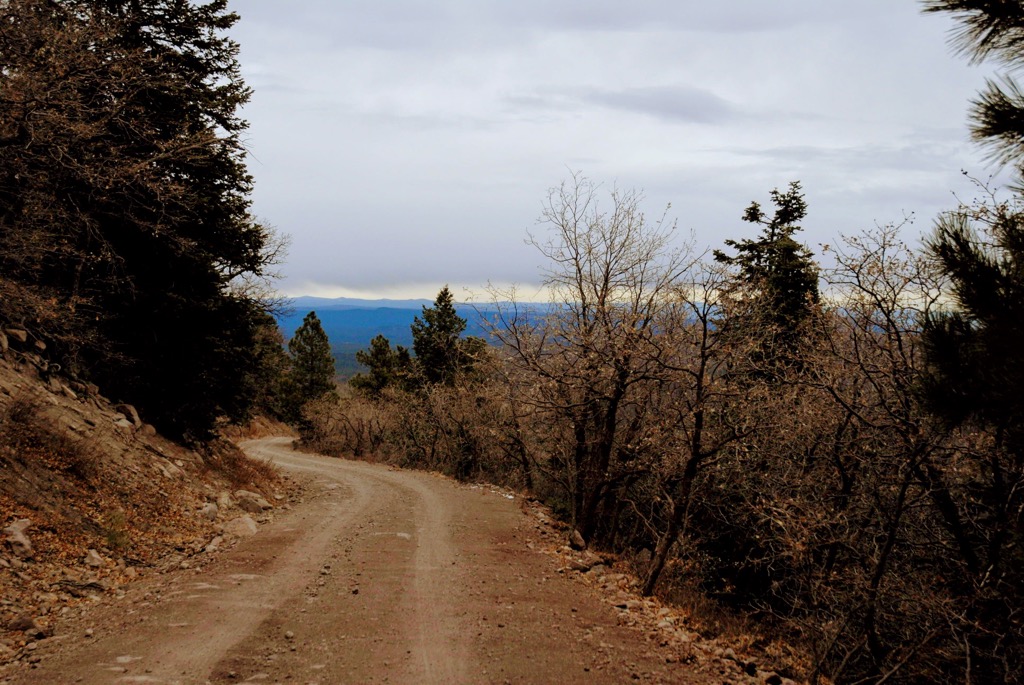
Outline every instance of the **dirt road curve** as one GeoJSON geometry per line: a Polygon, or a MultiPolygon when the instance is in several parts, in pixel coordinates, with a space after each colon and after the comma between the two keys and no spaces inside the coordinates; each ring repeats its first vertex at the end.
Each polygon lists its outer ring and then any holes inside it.
{"type": "Polygon", "coordinates": [[[556,572],[554,559],[526,547],[532,529],[516,501],[486,488],[462,486],[433,475],[295,453],[286,439],[268,439],[244,445],[251,455],[270,459],[309,486],[305,500],[202,568],[176,571],[137,582],[126,597],[95,608],[78,624],[72,622],[42,650],[38,668],[17,673],[14,683],[319,683],[572,683],[689,682],[680,665],[669,665],[637,631],[618,625],[616,610],[584,586],[556,572]]]}

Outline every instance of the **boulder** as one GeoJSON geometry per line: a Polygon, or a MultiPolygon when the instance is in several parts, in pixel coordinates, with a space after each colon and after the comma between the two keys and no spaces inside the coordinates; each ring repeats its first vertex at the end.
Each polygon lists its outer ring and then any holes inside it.
{"type": "MultiPolygon", "coordinates": [[[[83,581],[68,579],[57,581],[57,586],[63,591],[75,597],[81,598],[97,596],[97,593],[102,593],[108,591],[110,587],[108,583],[102,580],[90,581],[83,581]]],[[[128,571],[135,571],[129,567],[128,571]]],[[[129,577],[135,577],[129,574],[129,577]]]]}
{"type": "Polygon", "coordinates": [[[580,551],[587,549],[587,544],[580,532],[577,529],[573,529],[569,537],[569,545],[573,550],[580,551]]]}
{"type": "Polygon", "coordinates": [[[115,410],[119,412],[129,419],[135,428],[138,429],[144,426],[136,409],[133,405],[121,403],[115,406],[115,410]]]}
{"type": "Polygon", "coordinates": [[[37,631],[41,630],[41,627],[35,618],[30,615],[22,615],[11,620],[6,626],[7,630],[14,632],[37,631]]]}
{"type": "Polygon", "coordinates": [[[200,514],[207,519],[211,521],[215,521],[218,515],[219,509],[217,505],[209,501],[208,503],[204,504],[200,511],[200,514]]]}
{"type": "Polygon", "coordinates": [[[105,561],[101,555],[94,549],[89,549],[84,560],[85,565],[94,568],[101,568],[106,565],[105,561]]]}
{"type": "Polygon", "coordinates": [[[595,567],[602,564],[602,559],[596,555],[588,552],[580,557],[571,559],[569,565],[571,569],[586,573],[595,567]]]}
{"type": "Polygon", "coordinates": [[[8,328],[4,330],[4,332],[10,341],[15,341],[21,344],[27,343],[28,339],[28,332],[22,329],[8,328]]]}
{"type": "Polygon", "coordinates": [[[32,526],[32,522],[28,519],[21,519],[9,525],[3,529],[7,541],[16,555],[22,558],[29,558],[33,555],[33,550],[31,542],[25,532],[32,526]]]}
{"type": "Polygon", "coordinates": [[[588,572],[592,568],[592,564],[588,564],[586,560],[576,559],[572,559],[569,563],[569,568],[576,571],[583,572],[588,572]]]}
{"type": "Polygon", "coordinates": [[[260,494],[244,490],[237,490],[234,494],[240,508],[250,513],[258,513],[272,508],[272,505],[260,494]]]}
{"type": "Polygon", "coordinates": [[[224,533],[241,537],[248,537],[256,534],[258,530],[256,522],[249,515],[244,515],[231,520],[224,524],[224,533]]]}
{"type": "Polygon", "coordinates": [[[222,543],[224,538],[218,535],[213,538],[204,548],[205,553],[212,553],[217,551],[222,543]]]}
{"type": "Polygon", "coordinates": [[[111,416],[114,425],[127,431],[134,431],[136,428],[133,422],[121,413],[116,413],[111,416]]]}

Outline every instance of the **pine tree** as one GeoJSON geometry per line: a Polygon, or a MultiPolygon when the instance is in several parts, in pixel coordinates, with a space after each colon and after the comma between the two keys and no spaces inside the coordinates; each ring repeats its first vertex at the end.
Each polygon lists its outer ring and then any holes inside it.
{"type": "MultiPolygon", "coordinates": [[[[979,450],[966,449],[955,457],[955,477],[968,499],[954,515],[967,523],[961,536],[966,579],[963,585],[962,634],[956,637],[964,646],[967,673],[984,683],[1020,682],[1024,660],[1024,634],[1019,615],[1024,596],[1024,393],[1024,189],[1020,184],[1024,171],[1024,93],[1009,76],[998,82],[990,81],[971,109],[973,138],[989,148],[998,162],[1015,166],[1019,183],[1011,200],[998,201],[993,193],[978,203],[941,215],[926,246],[943,273],[949,278],[949,308],[929,315],[924,322],[925,372],[920,388],[926,404],[949,425],[984,429],[995,443],[979,450]]],[[[960,48],[976,62],[992,58],[1014,70],[1024,65],[1024,5],[1018,0],[929,0],[926,11],[954,13],[961,26],[957,38],[960,48]]]]}
{"type": "Polygon", "coordinates": [[[803,325],[819,302],[818,271],[811,252],[792,237],[802,228],[797,224],[806,217],[807,207],[799,182],[793,181],[785,193],[775,189],[769,194],[776,208],[773,216],[769,218],[757,202],[752,202],[743,215],[744,221],[762,226],[762,234],[755,240],[725,240],[726,245],[735,249],[736,255],[729,255],[719,250],[714,251],[715,260],[737,269],[738,292],[747,325],[765,338],[759,357],[769,365],[790,360],[795,353],[803,325]]]}
{"type": "Polygon", "coordinates": [[[291,368],[291,358],[285,350],[283,335],[274,318],[269,314],[265,314],[258,328],[253,349],[255,363],[245,378],[244,392],[252,398],[252,412],[280,420],[287,420],[287,383],[291,368]]]}
{"type": "Polygon", "coordinates": [[[382,335],[377,335],[372,339],[369,350],[356,352],[357,361],[368,368],[368,372],[356,374],[350,381],[350,385],[356,390],[376,398],[385,388],[392,387],[408,390],[411,381],[412,361],[408,349],[400,345],[393,349],[388,339],[382,335]]]}
{"type": "Polygon", "coordinates": [[[311,311],[304,318],[288,345],[291,362],[288,384],[290,401],[289,418],[293,421],[301,421],[301,409],[306,403],[328,397],[336,397],[334,360],[328,337],[315,313],[311,311]]]}
{"type": "Polygon", "coordinates": [[[432,307],[423,306],[422,319],[417,316],[411,326],[416,369],[423,380],[428,385],[436,384],[451,385],[459,377],[471,372],[486,343],[481,339],[473,337],[461,338],[467,324],[466,320],[460,317],[455,309],[452,294],[446,285],[439,293],[432,307]]]}
{"type": "MultiPolygon", "coordinates": [[[[993,427],[1000,441],[1024,463],[1024,328],[1024,201],[1019,194],[1007,202],[984,202],[974,207],[962,207],[939,218],[928,248],[950,280],[954,299],[951,309],[932,316],[924,323],[930,373],[923,390],[933,409],[956,425],[973,418],[993,427]]],[[[926,11],[954,13],[962,25],[957,37],[960,48],[978,62],[991,57],[1015,70],[1024,64],[1024,6],[1019,2],[994,2],[990,0],[932,0],[926,4],[926,11]]],[[[991,81],[972,109],[974,138],[990,147],[1001,162],[1013,164],[1024,173],[1024,96],[1011,79],[1004,79],[1002,86],[991,81]]]]}
{"type": "MultiPolygon", "coordinates": [[[[1018,0],[925,0],[925,11],[950,13],[959,21],[959,29],[953,38],[960,49],[975,64],[990,60],[1008,67],[1011,72],[1018,69],[1024,62],[1024,5],[1018,0]]],[[[1020,178],[1024,175],[1024,93],[1013,78],[1004,73],[998,80],[988,79],[985,88],[971,104],[972,137],[990,150],[993,158],[1002,164],[1014,165],[1020,178]]]]}

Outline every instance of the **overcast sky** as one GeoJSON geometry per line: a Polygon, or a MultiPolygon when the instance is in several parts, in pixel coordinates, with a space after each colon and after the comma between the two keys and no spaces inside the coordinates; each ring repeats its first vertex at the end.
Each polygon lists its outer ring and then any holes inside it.
{"type": "Polygon", "coordinates": [[[547,189],[576,171],[605,184],[645,190],[647,213],[659,216],[669,202],[682,232],[694,231],[700,244],[719,248],[725,238],[754,237],[756,229],[739,218],[752,199],[770,207],[769,190],[802,180],[810,210],[801,237],[813,248],[871,225],[917,216],[908,238],[927,232],[936,214],[972,192],[960,169],[985,177],[993,171],[967,137],[967,104],[993,68],[968,66],[948,45],[949,17],[921,14],[914,0],[371,0],[235,0],[243,73],[255,96],[245,110],[256,215],[292,237],[280,289],[287,295],[431,297],[447,282],[460,300],[489,282],[536,284],[541,257],[523,241],[536,224],[547,189]]]}

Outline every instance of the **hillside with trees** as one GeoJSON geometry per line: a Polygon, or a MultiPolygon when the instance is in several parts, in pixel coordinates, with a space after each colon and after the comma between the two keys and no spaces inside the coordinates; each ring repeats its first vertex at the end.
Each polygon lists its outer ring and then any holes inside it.
{"type": "Polygon", "coordinates": [[[1011,255],[975,209],[956,210],[939,221],[935,241],[923,252],[906,245],[897,226],[881,226],[829,248],[833,266],[821,266],[791,237],[805,209],[799,185],[771,194],[776,216],[760,221],[762,237],[729,242],[738,257],[670,247],[671,225],[646,220],[633,193],[612,194],[607,214],[595,211],[600,188],[580,176],[553,190],[547,214],[552,231],[538,247],[550,261],[547,286],[554,298],[542,316],[499,291],[491,304],[501,312],[492,334],[498,345],[480,349],[471,369],[453,368],[441,383],[418,380],[421,358],[378,337],[361,358],[371,371],[353,380],[354,397],[309,406],[309,446],[327,453],[435,470],[469,481],[495,482],[534,493],[570,522],[583,543],[622,556],[643,580],[642,591],[673,601],[699,589],[727,611],[757,618],[764,645],[793,644],[806,657],[792,658],[783,673],[813,682],[951,682],[1018,683],[1022,637],[1017,611],[1024,594],[1019,575],[1020,493],[1024,472],[1016,455],[1016,405],[987,368],[1010,384],[1021,353],[1006,334],[971,295],[978,272],[1005,280],[1001,291],[1012,299],[1011,255]],[[989,261],[958,273],[947,267],[949,221],[964,227],[960,260],[989,261]]]}
{"type": "Polygon", "coordinates": [[[251,407],[247,379],[259,369],[253,353],[266,306],[257,284],[281,257],[282,240],[249,214],[251,179],[245,167],[241,137],[247,126],[237,113],[251,96],[239,73],[238,46],[225,35],[238,19],[223,0],[205,3],[150,0],[135,2],[12,0],[3,4],[0,37],[0,325],[26,330],[47,349],[47,359],[66,374],[99,384],[114,397],[136,404],[148,420],[171,435],[193,439],[208,438],[218,416],[243,419],[251,407]]]}

